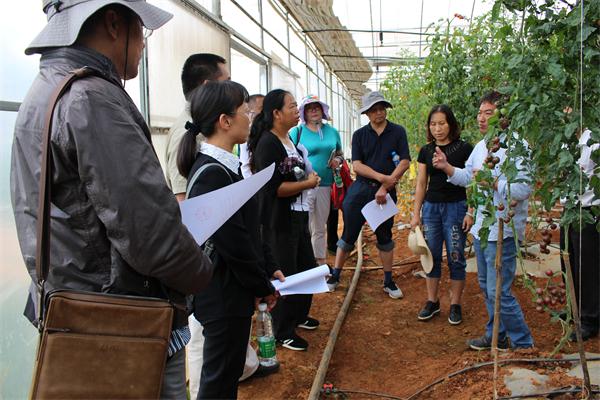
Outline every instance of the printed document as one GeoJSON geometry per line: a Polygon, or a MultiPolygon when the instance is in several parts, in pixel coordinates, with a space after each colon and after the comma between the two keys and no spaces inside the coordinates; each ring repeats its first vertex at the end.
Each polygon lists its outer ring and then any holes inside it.
{"type": "Polygon", "coordinates": [[[396,205],[389,194],[386,195],[386,203],[381,205],[374,200],[366,204],[361,210],[362,213],[365,218],[373,231],[375,231],[380,224],[384,222],[399,212],[396,205]]]}
{"type": "Polygon", "coordinates": [[[182,221],[188,229],[198,244],[201,245],[257,192],[271,179],[274,171],[274,163],[268,167],[246,179],[240,181],[211,192],[186,200],[180,203],[182,221]]]}
{"type": "Polygon", "coordinates": [[[326,283],[326,278],[330,273],[329,267],[325,264],[314,268],[292,275],[286,277],[284,282],[280,282],[279,280],[273,280],[272,283],[275,289],[279,291],[281,295],[308,294],[322,293],[330,291],[326,283]]]}

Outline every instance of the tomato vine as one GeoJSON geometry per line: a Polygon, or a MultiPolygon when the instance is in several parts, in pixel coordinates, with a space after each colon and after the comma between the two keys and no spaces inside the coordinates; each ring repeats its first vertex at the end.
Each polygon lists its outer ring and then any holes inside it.
{"type": "MultiPolygon", "coordinates": [[[[492,123],[486,139],[488,143],[503,132],[511,145],[507,147],[507,156],[500,168],[510,184],[517,181],[517,160],[524,160],[531,177],[534,190],[531,199],[531,226],[537,230],[543,218],[562,198],[563,212],[560,218],[560,228],[566,231],[571,226],[579,229],[580,221],[592,224],[600,213],[600,206],[581,211],[578,200],[582,191],[590,187],[600,199],[600,151],[592,152],[592,159],[596,164],[596,173],[589,177],[582,173],[577,163],[580,154],[579,137],[583,129],[591,130],[589,145],[600,142],[600,1],[570,3],[565,0],[543,0],[534,2],[526,0],[496,0],[490,12],[471,21],[468,28],[452,28],[452,20],[440,21],[429,28],[431,35],[428,45],[429,55],[419,62],[393,67],[381,89],[394,105],[389,117],[406,126],[413,156],[425,142],[425,122],[427,113],[433,104],[444,103],[451,106],[463,130],[463,138],[474,143],[481,139],[475,121],[479,96],[493,88],[502,93],[507,101],[499,108],[509,126],[499,127],[499,117],[492,123]],[[519,145],[513,134],[525,140],[530,146],[519,145]]],[[[474,204],[483,205],[487,211],[483,234],[496,219],[496,210],[484,182],[491,181],[490,168],[485,167],[471,186],[470,201],[474,204]]],[[[569,323],[556,317],[563,311],[553,308],[552,319],[562,321],[566,337],[570,332],[569,323]]],[[[539,296],[537,288],[525,273],[524,281],[536,300],[539,296]]],[[[548,239],[543,235],[540,247],[545,253],[548,239]]],[[[566,293],[568,306],[575,302],[566,293]]]]}

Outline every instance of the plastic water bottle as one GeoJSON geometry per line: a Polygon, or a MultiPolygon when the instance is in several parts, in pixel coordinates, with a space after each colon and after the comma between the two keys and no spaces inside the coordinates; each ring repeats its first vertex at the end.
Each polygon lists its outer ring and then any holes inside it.
{"type": "Polygon", "coordinates": [[[392,160],[393,162],[396,167],[398,166],[400,162],[400,158],[398,154],[394,151],[391,152],[392,160]]]}
{"type": "Polygon", "coordinates": [[[273,332],[272,319],[270,314],[267,310],[267,303],[260,303],[258,307],[259,312],[256,318],[256,328],[258,347],[258,356],[260,364],[266,367],[269,367],[277,364],[275,338],[273,332]]]}
{"type": "Polygon", "coordinates": [[[343,187],[343,181],[342,179],[340,169],[341,171],[341,167],[336,167],[338,168],[335,168],[333,174],[334,176],[334,180],[336,187],[340,188],[343,187]]]}
{"type": "Polygon", "coordinates": [[[298,166],[295,166],[293,169],[294,174],[296,179],[296,181],[301,181],[307,178],[306,177],[305,171],[298,166]]]}

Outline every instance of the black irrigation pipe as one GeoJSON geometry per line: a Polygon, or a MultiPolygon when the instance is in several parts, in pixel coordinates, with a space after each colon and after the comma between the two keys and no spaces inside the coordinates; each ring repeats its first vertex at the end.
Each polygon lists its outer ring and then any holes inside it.
{"type": "MultiPolygon", "coordinates": [[[[491,361],[476,364],[449,374],[420,389],[405,399],[397,396],[384,393],[380,393],[348,389],[342,389],[334,388],[329,392],[321,390],[322,393],[335,395],[340,394],[344,395],[348,393],[364,394],[383,398],[387,398],[395,400],[411,400],[417,398],[420,394],[434,386],[448,379],[466,372],[483,367],[493,365],[495,361],[491,361]]],[[[579,359],[533,358],[535,359],[507,359],[498,361],[499,364],[524,363],[541,363],[546,362],[550,363],[579,362],[579,359]]],[[[528,394],[499,398],[499,400],[505,400],[545,396],[555,394],[564,394],[581,392],[581,388],[578,387],[570,389],[559,389],[544,393],[528,394]]],[[[587,361],[595,361],[600,360],[600,357],[589,357],[587,361]]],[[[600,393],[600,390],[592,390],[592,393],[600,393]]]]}
{"type": "MultiPolygon", "coordinates": [[[[499,397],[498,400],[520,399],[525,398],[543,397],[562,394],[577,393],[582,392],[582,388],[578,386],[573,388],[567,389],[559,389],[551,391],[545,392],[536,393],[519,395],[504,397],[499,397]]],[[[600,393],[600,390],[593,389],[592,392],[594,395],[600,393]]]]}
{"type": "Polygon", "coordinates": [[[350,393],[359,394],[378,397],[391,399],[394,400],[405,400],[404,398],[391,395],[383,393],[372,392],[366,391],[357,390],[345,389],[337,389],[337,391],[343,394],[350,393]]]}
{"type": "MultiPolygon", "coordinates": [[[[449,374],[420,389],[405,400],[410,400],[416,398],[420,394],[425,391],[449,378],[451,378],[457,375],[476,369],[494,364],[494,361],[479,363],[471,366],[449,374]]],[[[523,363],[533,363],[548,362],[552,363],[575,362],[579,362],[579,359],[574,359],[538,358],[532,359],[512,359],[498,360],[498,364],[523,363]]],[[[590,357],[587,361],[593,361],[600,360],[600,357],[590,357]]]]}

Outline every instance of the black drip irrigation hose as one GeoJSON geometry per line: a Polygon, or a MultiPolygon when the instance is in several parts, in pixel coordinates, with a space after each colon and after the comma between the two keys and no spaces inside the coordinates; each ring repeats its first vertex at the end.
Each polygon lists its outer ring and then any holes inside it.
{"type": "Polygon", "coordinates": [[[367,391],[346,389],[342,389],[334,388],[335,389],[327,390],[325,389],[321,392],[327,395],[332,394],[330,395],[338,396],[338,398],[345,399],[348,397],[347,394],[358,394],[377,397],[390,399],[395,400],[406,400],[403,398],[383,393],[373,392],[367,391]]]}
{"type": "MultiPolygon", "coordinates": [[[[479,363],[452,373],[445,376],[422,388],[412,395],[405,400],[410,400],[416,398],[420,394],[425,391],[443,381],[447,379],[471,370],[478,369],[485,366],[493,365],[494,361],[479,363]]],[[[533,363],[548,362],[552,363],[573,362],[577,362],[580,360],[576,359],[571,360],[569,359],[543,358],[536,358],[532,359],[512,359],[498,360],[498,365],[502,364],[519,363],[533,363]]],[[[587,360],[589,361],[600,360],[600,357],[594,357],[587,360]]]]}
{"type": "MultiPolygon", "coordinates": [[[[578,386],[577,387],[573,387],[566,389],[557,389],[552,391],[536,393],[519,395],[504,397],[499,397],[498,400],[520,399],[525,398],[531,398],[553,396],[557,395],[574,393],[578,393],[582,392],[582,387],[578,386]]],[[[600,393],[600,390],[592,389],[592,394],[596,394],[600,393]]]]}
{"type": "MultiPolygon", "coordinates": [[[[389,394],[349,389],[330,388],[326,390],[322,389],[320,392],[326,395],[340,395],[345,399],[349,393],[361,394],[396,400],[411,400],[416,398],[422,393],[445,380],[472,370],[481,368],[487,366],[493,365],[495,361],[489,361],[476,364],[451,373],[443,377],[420,389],[408,397],[404,398],[389,394]]],[[[499,360],[497,364],[533,363],[552,363],[579,362],[579,359],[573,359],[539,358],[531,359],[509,359],[499,360]]],[[[504,400],[526,398],[582,392],[581,386],[567,389],[559,389],[545,393],[527,394],[499,398],[499,400],[504,400]]],[[[600,357],[590,357],[586,361],[599,361],[600,357]]],[[[600,390],[595,389],[591,391],[595,394],[600,393],[600,390]]]]}

